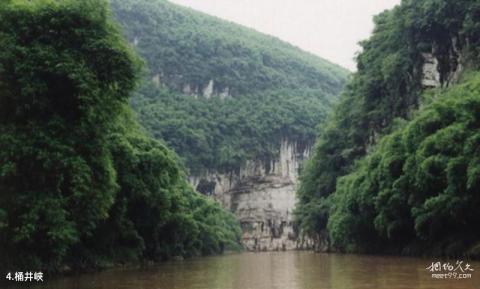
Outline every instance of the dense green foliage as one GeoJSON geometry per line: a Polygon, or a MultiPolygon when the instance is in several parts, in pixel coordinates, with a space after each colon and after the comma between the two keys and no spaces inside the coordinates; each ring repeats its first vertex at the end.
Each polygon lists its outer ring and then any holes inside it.
{"type": "MultiPolygon", "coordinates": [[[[459,61],[463,61],[462,66],[475,67],[478,63],[478,36],[480,32],[480,6],[473,1],[424,0],[420,1],[404,0],[400,5],[375,17],[375,27],[373,35],[367,40],[360,43],[364,50],[357,56],[358,70],[344,92],[327,127],[318,140],[311,160],[304,170],[298,192],[299,202],[297,209],[297,220],[303,233],[314,237],[323,232],[342,229],[331,224],[327,227],[331,211],[335,209],[340,199],[343,194],[347,180],[343,178],[339,186],[339,178],[359,169],[354,163],[370,152],[381,136],[394,131],[397,125],[397,119],[410,119],[412,114],[421,102],[423,53],[431,53],[439,62],[440,81],[444,85],[450,84],[449,72],[454,71],[459,67],[459,61]]],[[[369,229],[360,234],[352,235],[359,242],[370,233],[376,235],[371,223],[369,229]]],[[[351,195],[361,198],[360,188],[354,193],[352,188],[351,195]]],[[[397,190],[397,197],[401,198],[408,192],[397,190]]],[[[358,222],[366,221],[359,217],[358,222]]],[[[404,222],[399,216],[398,222],[404,222]]],[[[359,210],[364,210],[360,205],[359,210]]]]}
{"type": "Polygon", "coordinates": [[[305,52],[276,38],[264,35],[250,29],[186,8],[161,0],[112,0],[112,8],[118,20],[123,26],[127,38],[132,42],[138,41],[135,49],[149,62],[150,76],[159,75],[162,83],[173,89],[182,90],[184,85],[189,84],[192,90],[205,88],[210,80],[214,80],[214,90],[220,91],[227,87],[233,96],[260,92],[280,88],[309,88],[321,90],[324,95],[336,95],[340,90],[347,72],[338,66],[305,52]]]}
{"type": "Polygon", "coordinates": [[[131,121],[122,121],[123,128],[110,136],[111,150],[120,190],[117,195],[116,202],[111,209],[111,217],[97,229],[105,239],[103,244],[109,246],[102,248],[102,252],[110,250],[112,258],[116,256],[120,250],[110,245],[116,243],[122,246],[134,243],[135,246],[122,251],[128,253],[137,253],[137,250],[143,249],[143,253],[135,257],[145,257],[151,260],[162,260],[174,256],[185,256],[213,254],[223,252],[225,248],[234,249],[239,248],[238,241],[240,229],[232,214],[224,212],[217,203],[195,192],[185,181],[186,177],[179,167],[176,155],[157,141],[146,137],[131,121]],[[120,238],[119,231],[123,234],[120,238]]]}
{"type": "Polygon", "coordinates": [[[480,256],[480,231],[473,229],[480,223],[480,215],[477,210],[480,204],[480,73],[476,74],[460,85],[457,85],[439,96],[433,103],[425,107],[407,124],[382,138],[377,147],[364,159],[358,163],[352,173],[339,179],[336,192],[332,197],[334,205],[328,226],[334,245],[353,251],[376,250],[386,249],[396,252],[423,254],[430,253],[435,254],[460,255],[466,253],[480,256]]]}
{"type": "Polygon", "coordinates": [[[346,78],[347,71],[279,40],[222,20],[160,0],[150,1],[113,0],[112,6],[118,20],[122,25],[128,39],[134,44],[137,51],[146,59],[149,69],[147,79],[158,78],[142,88],[133,99],[133,106],[140,116],[140,122],[156,138],[164,141],[180,155],[192,174],[200,174],[208,170],[232,171],[239,168],[247,159],[260,159],[267,160],[277,156],[282,138],[288,137],[305,144],[313,143],[317,134],[316,126],[322,122],[333,101],[340,91],[346,78]],[[212,79],[212,98],[202,97],[203,93],[212,79]]]}
{"type": "Polygon", "coordinates": [[[305,146],[312,145],[318,130],[316,126],[324,120],[328,112],[330,105],[329,101],[323,98],[318,98],[315,92],[302,91],[295,95],[292,91],[286,92],[271,92],[259,95],[245,95],[235,98],[222,100],[218,98],[196,100],[184,95],[180,95],[164,89],[158,89],[152,85],[144,88],[134,97],[133,106],[138,113],[140,122],[148,129],[155,138],[164,140],[182,156],[191,174],[200,174],[206,170],[212,169],[229,172],[237,170],[245,161],[254,159],[263,160],[267,163],[278,156],[281,140],[287,137],[305,146]]]}
{"type": "Polygon", "coordinates": [[[111,21],[107,2],[98,0],[36,1],[17,0],[0,3],[0,265],[33,269],[56,270],[65,265],[81,268],[96,266],[112,262],[136,261],[141,259],[160,260],[173,256],[217,253],[235,245],[239,236],[239,228],[233,216],[221,210],[219,205],[195,192],[189,187],[175,155],[163,145],[149,138],[138,128],[127,105],[130,92],[135,86],[141,63],[127,45],[111,21]]]}

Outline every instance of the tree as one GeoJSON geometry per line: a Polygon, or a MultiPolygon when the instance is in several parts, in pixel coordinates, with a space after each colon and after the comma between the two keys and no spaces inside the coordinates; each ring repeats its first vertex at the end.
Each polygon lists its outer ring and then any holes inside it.
{"type": "Polygon", "coordinates": [[[0,206],[5,213],[0,239],[2,253],[21,263],[56,267],[62,262],[72,245],[90,236],[98,223],[107,217],[118,187],[108,147],[106,135],[122,103],[126,101],[129,91],[135,86],[138,61],[122,39],[116,28],[109,19],[107,2],[89,0],[84,1],[14,1],[0,5],[0,69],[1,73],[0,88],[0,206]]]}
{"type": "Polygon", "coordinates": [[[159,142],[148,138],[137,124],[128,105],[129,95],[136,84],[141,65],[139,60],[128,46],[111,20],[107,1],[94,0],[38,1],[18,0],[0,4],[0,158],[0,254],[4,267],[55,271],[67,265],[74,269],[96,268],[114,262],[129,262],[143,259],[161,260],[178,255],[186,256],[204,253],[220,253],[226,248],[235,248],[239,237],[239,227],[232,215],[223,211],[219,205],[195,192],[189,187],[175,154],[159,142]]]}

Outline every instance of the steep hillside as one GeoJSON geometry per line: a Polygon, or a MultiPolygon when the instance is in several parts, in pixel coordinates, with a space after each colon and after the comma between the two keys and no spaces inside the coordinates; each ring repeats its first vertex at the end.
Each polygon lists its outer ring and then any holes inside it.
{"type": "Polygon", "coordinates": [[[208,171],[238,171],[248,160],[257,159],[268,161],[278,156],[282,138],[288,137],[309,145],[313,143],[316,133],[315,126],[322,121],[332,102],[341,90],[347,75],[345,70],[277,39],[213,17],[160,0],[150,1],[113,0],[112,5],[116,17],[123,27],[125,34],[138,51],[147,61],[149,82],[136,96],[133,103],[142,123],[154,137],[163,140],[176,150],[185,161],[192,174],[200,175],[208,171]]]}
{"type": "Polygon", "coordinates": [[[480,200],[480,73],[470,75],[461,84],[455,85],[438,95],[432,103],[424,107],[407,123],[398,127],[391,133],[381,138],[378,144],[367,157],[357,164],[350,174],[339,179],[332,201],[336,206],[332,208],[328,226],[334,245],[349,251],[382,251],[407,254],[425,254],[459,256],[465,254],[480,257],[480,232],[471,229],[480,222],[479,208],[480,200]]]}
{"type": "Polygon", "coordinates": [[[319,89],[326,95],[336,95],[341,88],[346,74],[345,70],[324,60],[304,52],[284,42],[243,27],[161,0],[146,1],[122,0],[113,0],[112,7],[117,18],[123,25],[127,37],[149,64],[150,76],[156,81],[170,88],[190,94],[234,96],[281,88],[306,88],[319,89]]]}
{"type": "MultiPolygon", "coordinates": [[[[419,1],[404,0],[400,5],[375,17],[375,29],[370,39],[362,42],[363,50],[357,58],[358,70],[344,92],[327,128],[318,140],[313,156],[302,176],[297,213],[297,220],[304,234],[326,241],[333,241],[336,248],[353,251],[369,251],[383,249],[387,251],[414,253],[410,245],[416,242],[433,246],[436,254],[465,253],[468,246],[455,243],[453,239],[463,235],[466,239],[456,239],[471,244],[479,239],[475,236],[465,237],[468,229],[459,226],[450,240],[439,238],[436,231],[439,224],[430,218],[446,218],[440,212],[443,205],[452,205],[456,200],[445,200],[453,195],[465,195],[462,203],[478,191],[478,187],[471,187],[473,183],[465,183],[448,172],[457,164],[466,169],[471,164],[461,163],[460,158],[469,158],[469,136],[473,136],[477,127],[463,119],[461,115],[470,113],[462,101],[472,101],[471,106],[479,105],[474,100],[480,93],[473,83],[446,93],[452,97],[439,97],[433,108],[425,108],[424,92],[433,89],[438,94],[445,88],[455,85],[466,70],[475,70],[478,65],[480,42],[480,5],[474,1],[425,0],[419,1]],[[452,151],[437,151],[432,144],[433,139],[443,140],[448,149],[448,137],[442,138],[448,132],[461,135],[452,151]],[[437,123],[428,121],[425,117],[436,115],[432,110],[444,108],[444,102],[452,106],[451,117],[437,123]],[[457,104],[447,99],[461,96],[459,90],[471,99],[459,100],[457,104]],[[402,128],[405,120],[412,121],[407,128],[402,128]],[[435,208],[441,198],[447,203],[435,208]],[[447,250],[447,246],[456,244],[455,250],[447,250]],[[450,162],[450,157],[457,158],[458,163],[450,162]],[[357,160],[363,159],[366,154],[368,159],[356,164],[357,160]],[[387,239],[376,239],[371,236],[380,236],[387,239]],[[410,155],[415,155],[420,159],[413,159],[410,155]],[[416,184],[423,187],[410,188],[416,184]],[[393,134],[383,139],[382,135],[393,134]],[[417,116],[419,106],[421,111],[417,116]]],[[[454,220],[471,224],[476,219],[464,216],[454,220]]],[[[479,178],[469,168],[464,177],[479,178]]],[[[474,112],[469,117],[476,117],[474,112]]]]}
{"type": "Polygon", "coordinates": [[[112,0],[113,13],[122,25],[125,34],[137,51],[145,58],[149,69],[144,86],[136,92],[132,104],[141,123],[152,136],[165,142],[179,154],[188,169],[191,183],[202,193],[212,196],[235,214],[243,226],[244,245],[249,249],[258,250],[295,248],[296,240],[292,224],[292,213],[295,201],[294,187],[303,161],[308,155],[322,124],[341,90],[348,74],[346,70],[280,40],[216,18],[160,0],[112,0]]]}

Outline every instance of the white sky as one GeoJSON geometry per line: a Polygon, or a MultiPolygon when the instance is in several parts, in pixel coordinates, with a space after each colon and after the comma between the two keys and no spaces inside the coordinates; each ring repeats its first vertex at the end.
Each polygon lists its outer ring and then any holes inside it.
{"type": "Polygon", "coordinates": [[[400,3],[400,0],[169,0],[175,3],[190,7],[197,10],[253,28],[258,31],[272,35],[289,42],[303,49],[341,65],[351,70],[355,70],[354,56],[359,50],[358,42],[368,37],[373,28],[372,17],[382,11],[400,3]]]}

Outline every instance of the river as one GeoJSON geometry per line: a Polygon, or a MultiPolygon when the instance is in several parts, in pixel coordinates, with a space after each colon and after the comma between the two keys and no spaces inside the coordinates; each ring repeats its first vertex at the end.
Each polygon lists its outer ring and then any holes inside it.
{"type": "MultiPolygon", "coordinates": [[[[413,258],[331,254],[322,254],[307,252],[288,251],[287,252],[243,253],[170,262],[147,268],[110,270],[92,274],[50,279],[46,276],[44,284],[37,283],[33,288],[65,289],[278,289],[378,289],[421,289],[476,289],[480,288],[480,262],[468,262],[473,271],[468,271],[472,278],[465,279],[432,279],[432,273],[426,267],[439,260],[413,258]]],[[[448,262],[453,266],[456,260],[448,262]]],[[[467,262],[463,261],[462,270],[467,262]]]]}

